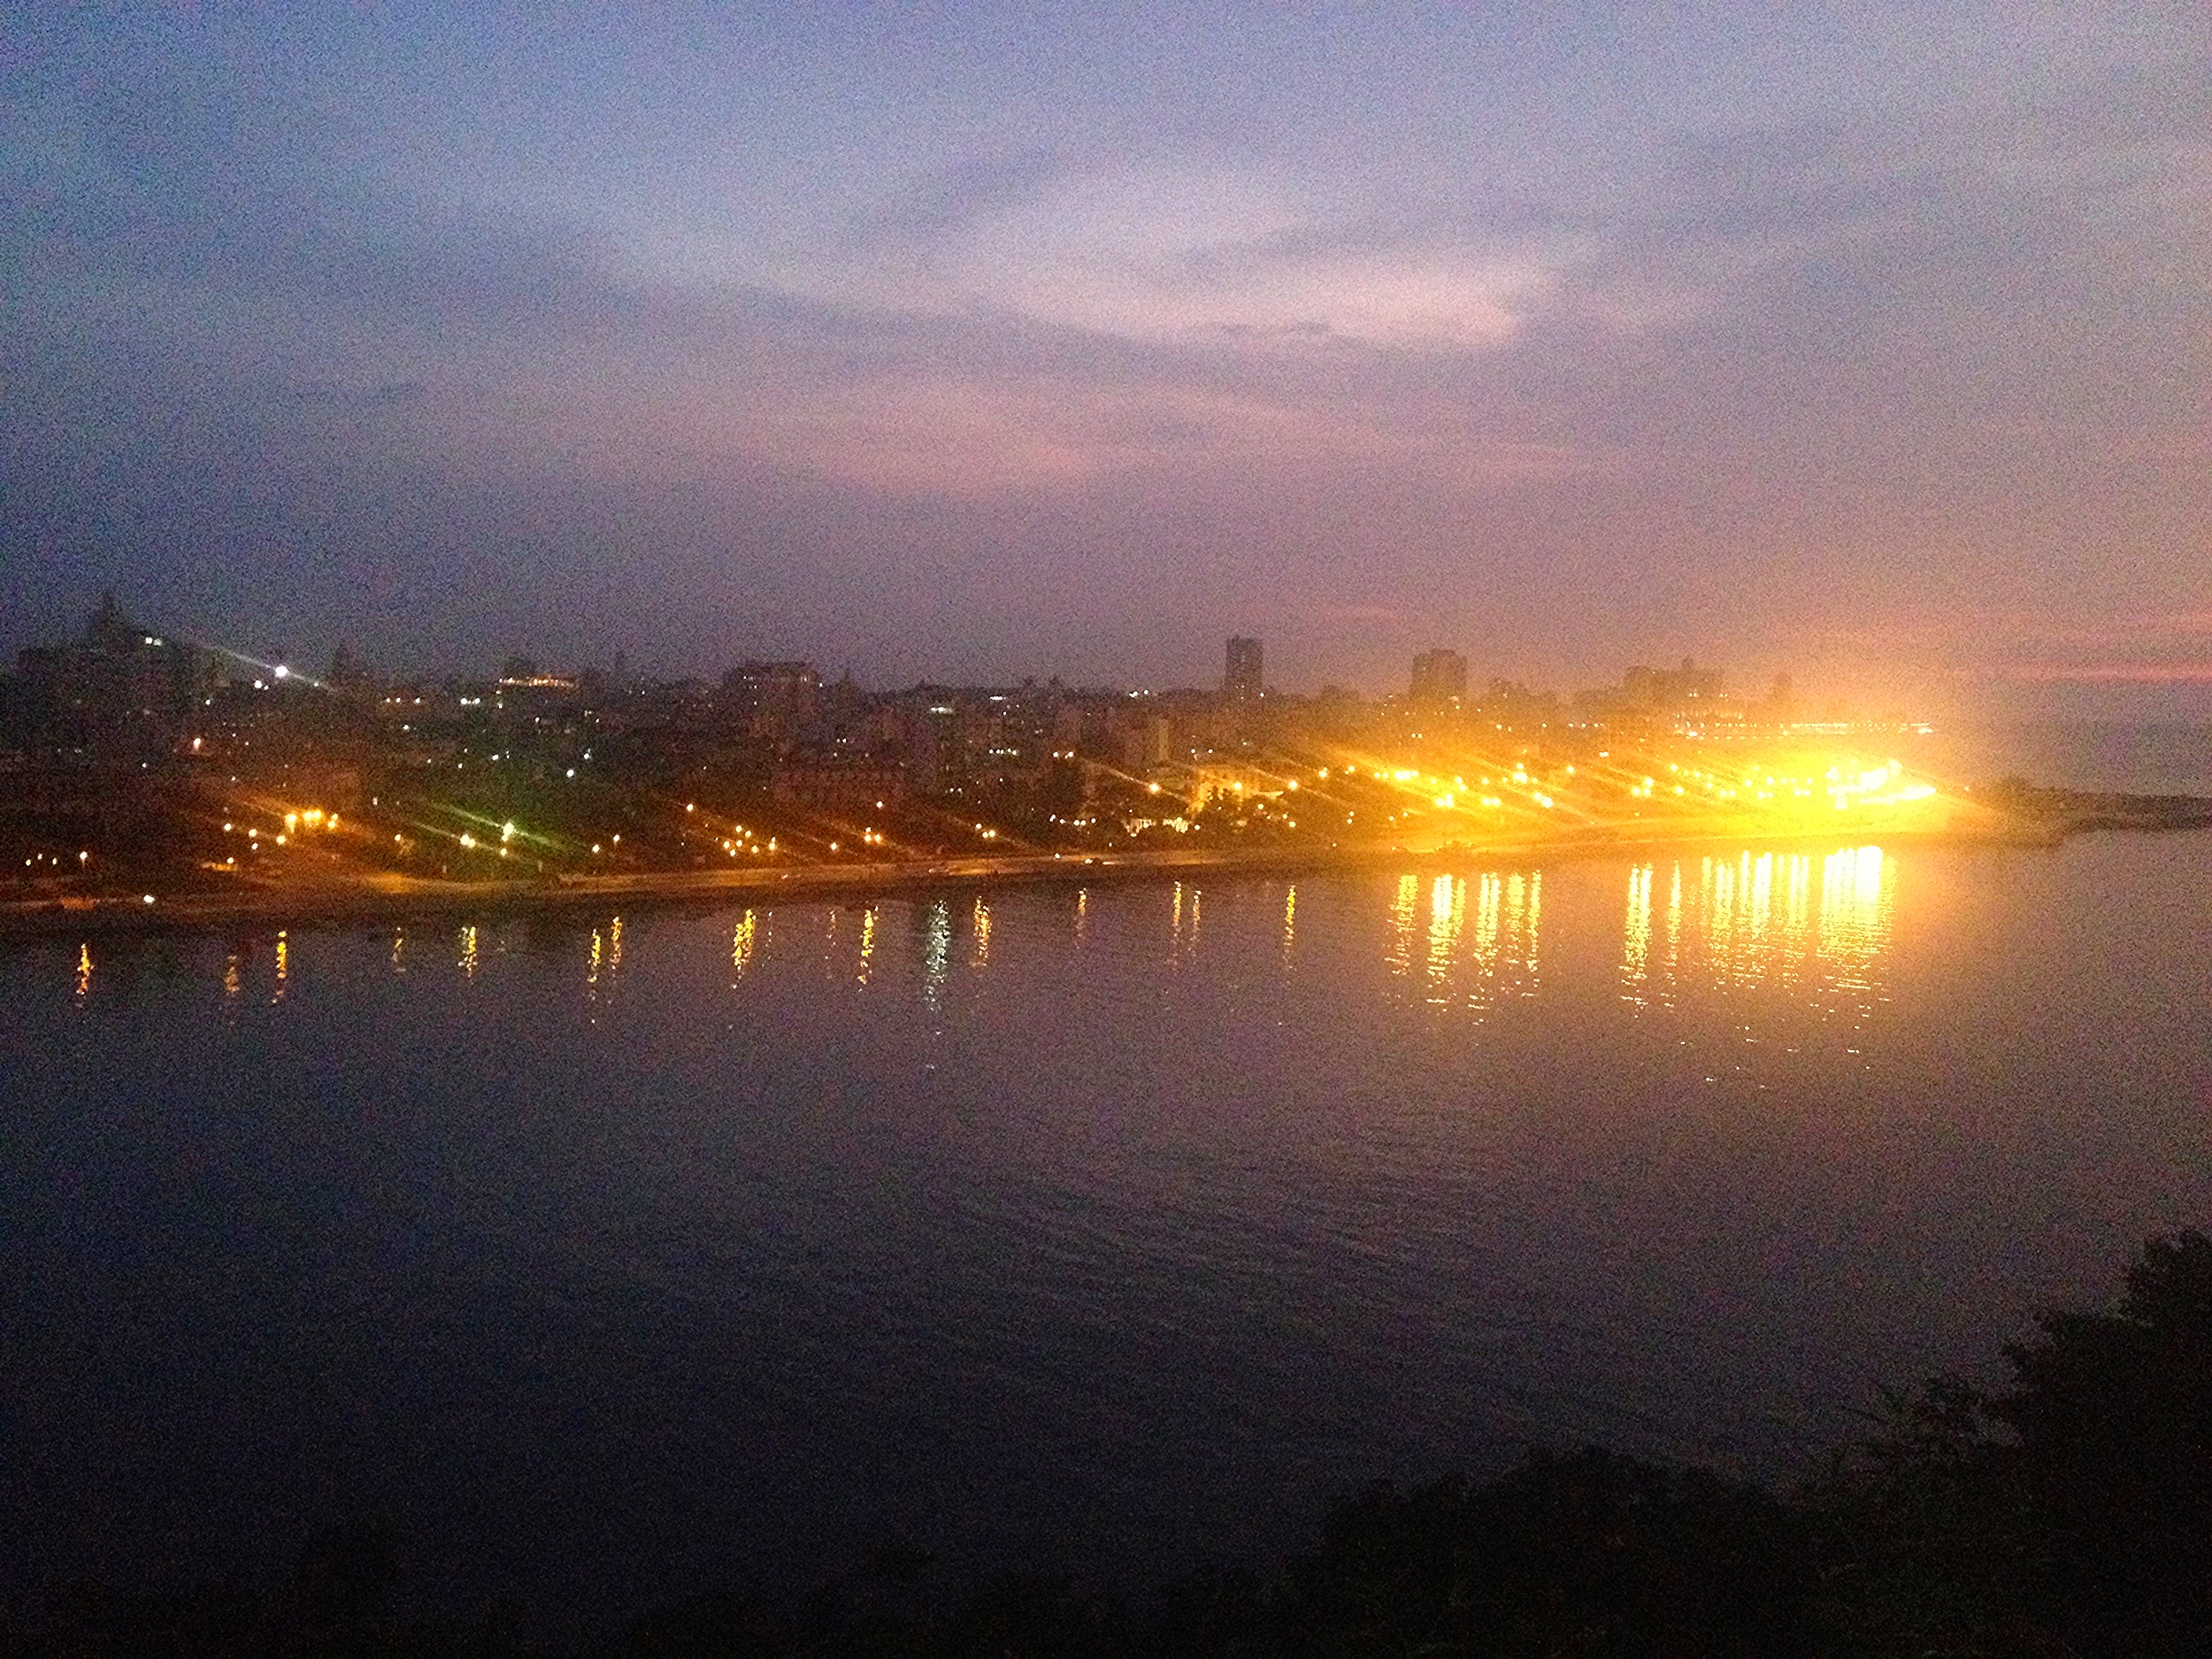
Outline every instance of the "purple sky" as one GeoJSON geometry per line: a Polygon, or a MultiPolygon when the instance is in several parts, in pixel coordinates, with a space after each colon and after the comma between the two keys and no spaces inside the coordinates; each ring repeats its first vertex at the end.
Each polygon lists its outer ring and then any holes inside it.
{"type": "Polygon", "coordinates": [[[1389,689],[1430,643],[1466,649],[1475,670],[1575,685],[1683,654],[1920,703],[2194,713],[2212,707],[2212,8],[2012,4],[1984,7],[1017,7],[516,8],[0,7],[0,646],[68,626],[104,584],[162,626],[319,661],[342,636],[390,670],[486,666],[511,649],[704,672],[746,655],[808,655],[873,681],[1042,675],[1146,684],[1212,678],[1225,633],[1263,634],[1272,681],[1389,689]]]}

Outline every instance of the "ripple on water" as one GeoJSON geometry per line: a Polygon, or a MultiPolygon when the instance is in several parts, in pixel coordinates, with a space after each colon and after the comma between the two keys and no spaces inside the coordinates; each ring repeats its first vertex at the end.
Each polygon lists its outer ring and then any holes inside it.
{"type": "Polygon", "coordinates": [[[1071,1551],[1092,1567],[1149,1572],[1183,1549],[1260,1548],[1296,1533],[1331,1489],[1583,1439],[1773,1473],[1841,1432],[1876,1380],[1980,1361],[2041,1302],[2092,1294],[2142,1231],[2206,1215],[2212,1048],[2204,841],[2081,841],[2054,854],[1764,850],[1471,872],[899,895],[878,902],[27,947],[0,961],[12,1365],[0,1404],[19,1425],[0,1511],[19,1571],[231,1570],[341,1505],[383,1508],[462,1562],[431,1588],[601,1609],[674,1594],[731,1572],[820,1572],[895,1530],[968,1557],[1071,1551]]]}

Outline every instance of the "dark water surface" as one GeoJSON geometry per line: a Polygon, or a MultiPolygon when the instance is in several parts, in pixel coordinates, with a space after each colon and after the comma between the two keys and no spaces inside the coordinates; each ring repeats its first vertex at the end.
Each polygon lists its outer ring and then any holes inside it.
{"type": "Polygon", "coordinates": [[[1953,784],[1981,784],[2014,775],[2040,785],[2091,791],[2212,795],[2212,726],[2180,722],[2154,723],[2088,719],[2062,722],[1970,722],[1940,728],[1924,737],[1900,740],[1900,757],[1916,769],[1953,784]]]}
{"type": "Polygon", "coordinates": [[[491,926],[35,947],[0,959],[0,1555],[10,1579],[85,1572],[127,1583],[263,1567],[331,1520],[381,1510],[428,1594],[464,1604],[502,1591],[556,1616],[622,1610],[732,1578],[822,1576],[896,1533],[965,1563],[1021,1561],[1133,1575],[1296,1541],[1329,1494],[1371,1477],[1494,1468],[1523,1444],[1588,1440],[1779,1477],[1850,1432],[1876,1384],[1947,1365],[1984,1369],[2039,1304],[2104,1298],[2124,1255],[2147,1230],[2212,1217],[2212,837],[2092,838],[2054,853],[1856,849],[1510,868],[1483,878],[1256,879],[491,926]]]}

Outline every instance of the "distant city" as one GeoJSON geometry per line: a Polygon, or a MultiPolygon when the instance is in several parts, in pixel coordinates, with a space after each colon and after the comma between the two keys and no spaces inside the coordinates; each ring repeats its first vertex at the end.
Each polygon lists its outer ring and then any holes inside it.
{"type": "Polygon", "coordinates": [[[1473,685],[1465,655],[1440,646],[1412,658],[1404,690],[1375,699],[1333,688],[1295,696],[1269,687],[1262,640],[1229,638],[1219,687],[1138,691],[1048,681],[870,690],[804,661],[740,660],[717,680],[657,680],[516,655],[483,678],[386,679],[343,647],[319,672],[168,634],[135,619],[109,594],[73,640],[26,649],[0,686],[0,836],[12,880],[37,891],[188,890],[349,880],[586,880],[643,872],[1176,849],[1461,846],[1701,810],[1742,812],[1756,799],[1836,805],[1892,787],[1890,773],[1833,768],[1746,788],[1695,754],[1895,733],[1905,723],[1805,706],[1786,677],[1747,695],[1711,665],[1630,666],[1617,684],[1562,695],[1501,678],[1473,685]]]}

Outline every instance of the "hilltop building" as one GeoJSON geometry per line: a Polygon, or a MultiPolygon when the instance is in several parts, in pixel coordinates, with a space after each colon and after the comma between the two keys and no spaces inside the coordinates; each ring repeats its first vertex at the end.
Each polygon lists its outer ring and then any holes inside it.
{"type": "Polygon", "coordinates": [[[60,646],[27,648],[19,657],[16,718],[29,749],[48,756],[68,756],[109,763],[141,761],[166,756],[180,745],[196,701],[204,672],[200,653],[183,643],[148,633],[124,617],[112,593],[108,592],[76,641],[60,646]]]}

